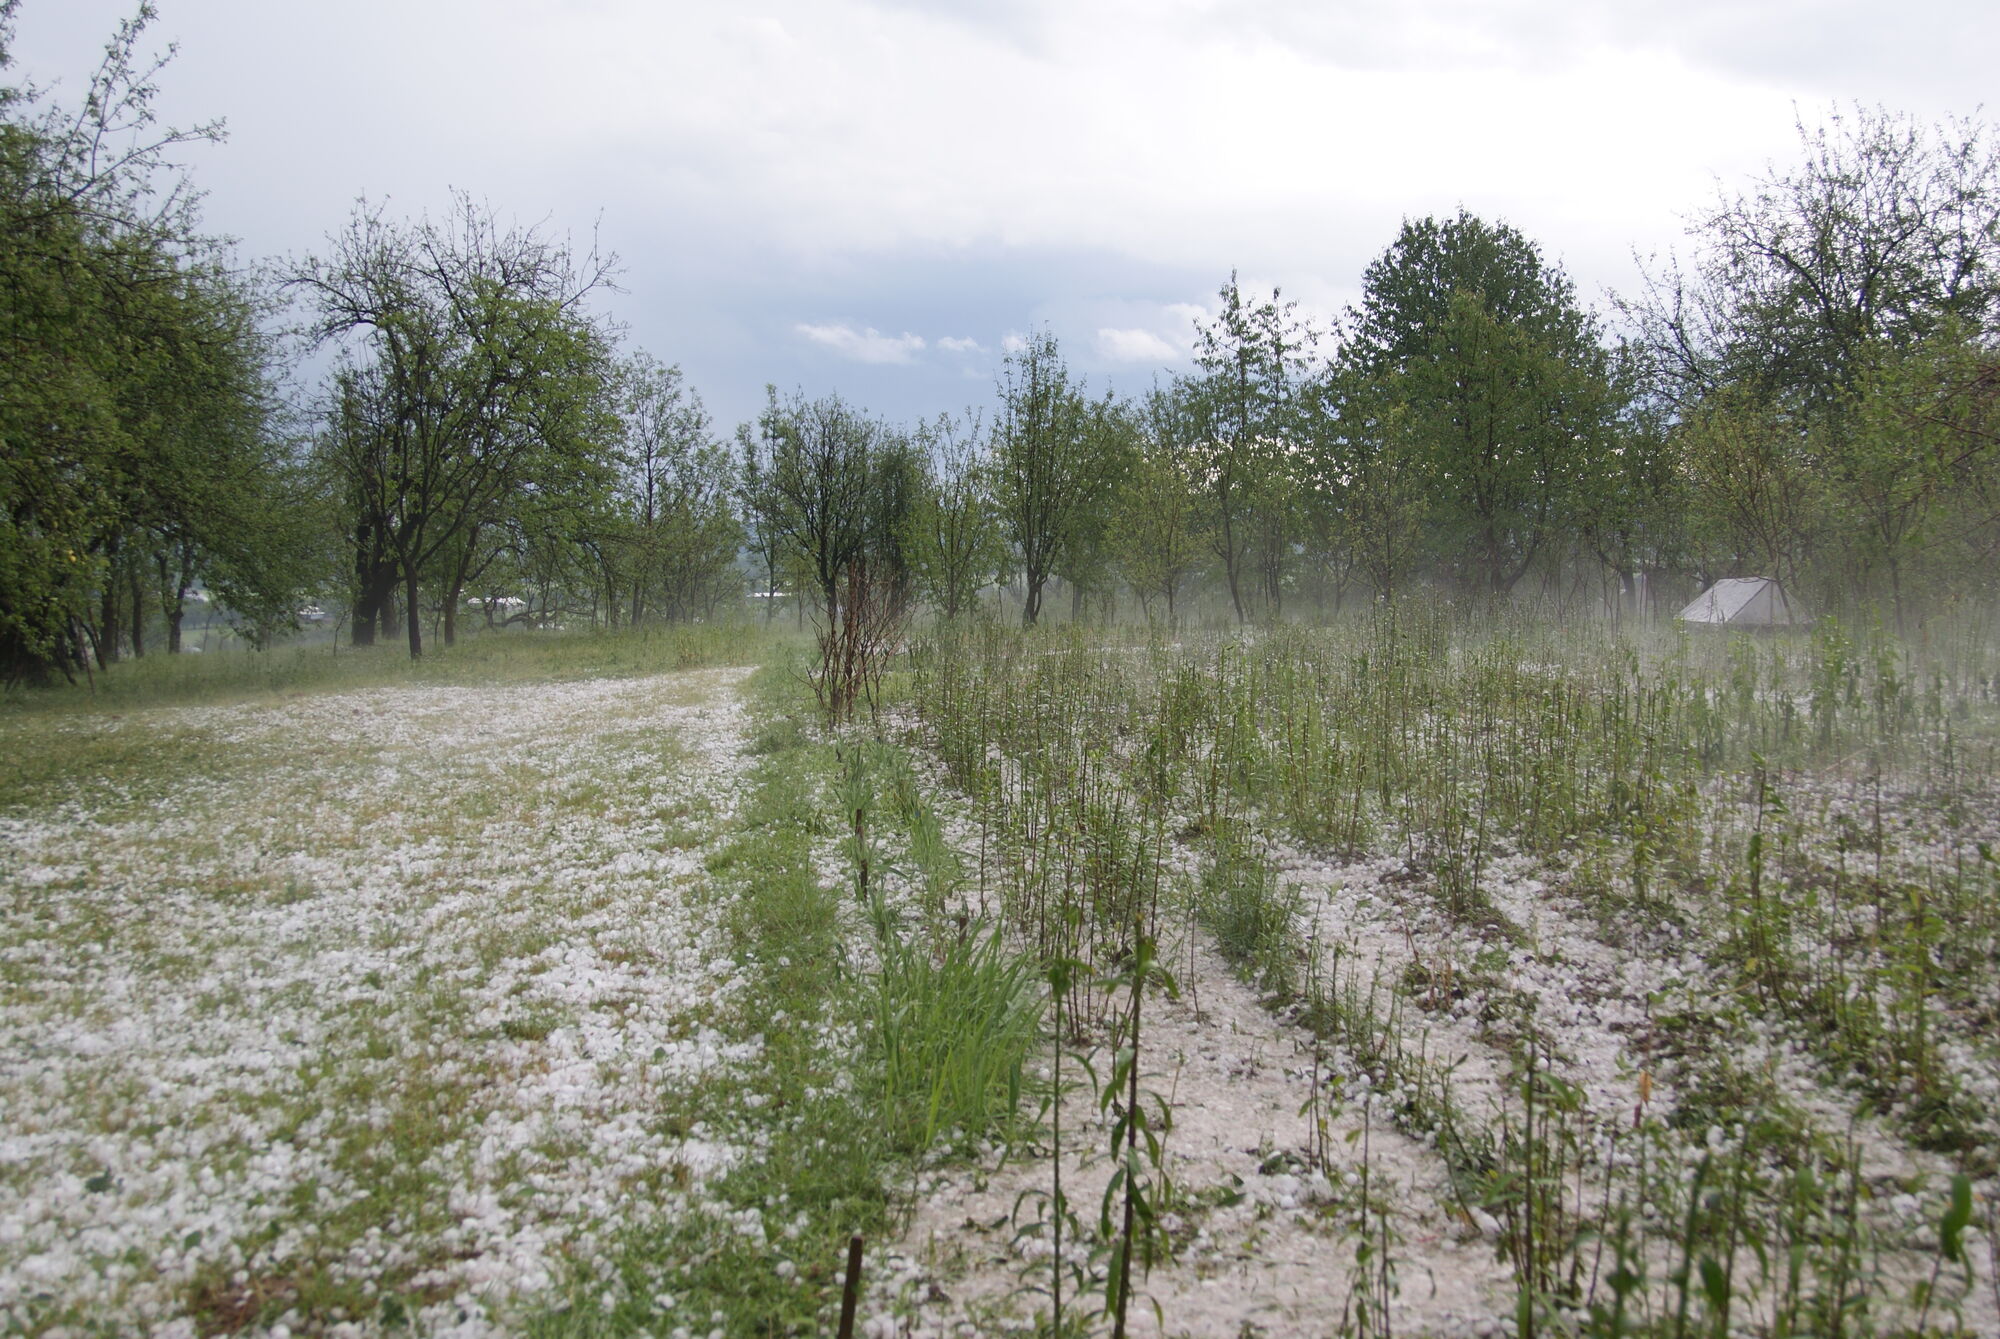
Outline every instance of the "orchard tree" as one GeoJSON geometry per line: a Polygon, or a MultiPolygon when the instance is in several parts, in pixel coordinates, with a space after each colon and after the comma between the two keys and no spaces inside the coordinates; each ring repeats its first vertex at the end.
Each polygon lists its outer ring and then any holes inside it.
{"type": "Polygon", "coordinates": [[[1201,514],[1198,430],[1187,383],[1178,382],[1151,390],[1136,411],[1139,439],[1132,465],[1121,484],[1115,530],[1117,565],[1149,614],[1154,598],[1163,601],[1167,623],[1176,621],[1179,594],[1196,571],[1207,547],[1201,514]]]}
{"type": "Polygon", "coordinates": [[[772,386],[753,435],[745,431],[744,492],[752,501],[756,526],[771,545],[775,566],[792,565],[807,575],[819,603],[818,656],[812,682],[831,721],[845,720],[876,683],[905,618],[911,575],[909,540],[921,473],[913,445],[879,420],[831,395],[812,401],[799,392],[782,400],[772,386]]]}
{"type": "MultiPolygon", "coordinates": [[[[176,650],[179,611],[197,584],[230,604],[253,639],[289,623],[296,589],[292,463],[274,428],[270,348],[259,332],[260,305],[253,285],[230,269],[222,246],[201,234],[192,192],[171,159],[181,147],[221,138],[214,124],[183,131],[157,125],[154,78],[166,62],[143,59],[139,45],[154,11],[145,5],[113,35],[77,109],[52,106],[32,86],[0,82],[0,417],[0,678],[10,681],[70,674],[117,656],[121,642],[140,652],[149,620],[163,617],[176,650]]],[[[0,71],[9,66],[17,5],[0,3],[0,71]]]]}
{"type": "Polygon", "coordinates": [[[719,601],[735,587],[735,562],[744,533],[735,511],[735,468],[727,449],[714,437],[711,422],[699,396],[686,384],[679,367],[663,366],[646,354],[636,354],[621,366],[619,380],[623,436],[617,524],[606,549],[618,551],[611,561],[629,598],[630,619],[635,626],[651,615],[675,620],[712,615],[719,601]]]}
{"type": "MultiPolygon", "coordinates": [[[[1787,562],[1833,600],[1881,593],[1904,619],[1913,572],[1960,589],[1977,578],[1961,564],[1927,560],[1978,530],[1957,501],[1977,495],[1982,451],[1944,442],[1935,427],[1980,417],[1979,377],[1968,374],[2000,323],[2000,162],[1987,127],[1970,119],[1927,125],[1903,115],[1858,106],[1833,112],[1818,127],[1799,123],[1799,161],[1768,170],[1745,191],[1723,195],[1689,225],[1695,249],[1686,266],[1671,260],[1625,308],[1643,335],[1650,393],[1666,405],[1675,448],[1697,463],[1689,473],[1709,498],[1729,497],[1738,543],[1750,515],[1761,515],[1756,561],[1787,562]],[[1733,446],[1745,454],[1735,465],[1717,454],[1733,446]],[[1770,505],[1746,511],[1751,495],[1770,505]],[[1814,505],[1788,505],[1811,492],[1814,505]]],[[[1703,505],[1712,532],[1717,508],[1703,505]]]]}
{"type": "Polygon", "coordinates": [[[1829,496],[1825,481],[1797,448],[1805,429],[1795,416],[1741,388],[1728,388],[1704,397],[1697,411],[1681,425],[1693,525],[1692,556],[1705,579],[1759,573],[1795,586],[1824,533],[1829,496]]]}
{"type": "Polygon", "coordinates": [[[1570,281],[1516,230],[1461,212],[1455,219],[1407,221],[1393,245],[1365,271],[1363,304],[1351,312],[1347,355],[1364,378],[1396,388],[1402,426],[1416,433],[1426,448],[1426,482],[1442,558],[1468,583],[1496,597],[1507,593],[1566,528],[1604,471],[1616,402],[1595,321],[1577,305],[1570,281]]]}
{"type": "Polygon", "coordinates": [[[975,608],[979,592],[996,581],[1005,569],[1007,557],[992,486],[992,464],[987,448],[983,422],[977,411],[969,410],[962,418],[944,414],[918,428],[915,438],[925,470],[924,488],[912,518],[911,556],[921,585],[943,619],[957,619],[975,608]]]}
{"type": "Polygon", "coordinates": [[[1857,370],[1846,429],[1837,448],[1836,528],[1851,552],[1860,579],[1884,579],[1899,630],[1905,626],[1914,574],[1956,589],[1990,587],[1990,556],[2000,549],[2000,370],[2000,353],[1953,321],[1928,338],[1905,349],[1880,348],[1857,370]]]}
{"type": "Polygon", "coordinates": [[[582,257],[531,229],[503,228],[486,208],[459,194],[446,220],[398,224],[364,205],[323,257],[307,258],[289,279],[310,307],[313,340],[338,349],[325,444],[352,504],[358,584],[352,635],[365,644],[385,622],[390,575],[402,583],[409,653],[422,653],[419,589],[427,573],[437,573],[448,641],[455,612],[482,538],[516,498],[532,494],[541,506],[572,490],[609,486],[608,444],[615,436],[609,339],[584,306],[590,295],[608,284],[615,261],[593,252],[582,257]]]}
{"type": "Polygon", "coordinates": [[[1428,524],[1427,459],[1396,371],[1368,374],[1344,355],[1311,388],[1303,418],[1314,547],[1337,580],[1356,569],[1368,580],[1377,598],[1391,602],[1405,592],[1421,561],[1428,524]]]}
{"type": "Polygon", "coordinates": [[[1273,618],[1281,612],[1283,583],[1298,513],[1296,442],[1299,429],[1297,399],[1317,335],[1296,316],[1296,303],[1283,302],[1277,289],[1263,302],[1245,299],[1234,271],[1218,293],[1222,307],[1213,321],[1197,326],[1198,393],[1194,401],[1202,417],[1204,446],[1201,470],[1209,515],[1206,530],[1219,559],[1238,621],[1248,622],[1251,598],[1246,592],[1254,572],[1265,607],[1273,618]]]}
{"type": "Polygon", "coordinates": [[[1101,516],[1116,477],[1106,459],[1111,442],[1103,417],[1087,400],[1083,386],[1064,363],[1055,335],[1045,329],[1032,333],[1006,360],[1000,388],[1002,406],[994,430],[995,490],[1007,539],[1012,545],[1026,589],[1022,622],[1031,626],[1039,620],[1044,585],[1071,553],[1085,527],[1101,516]]]}
{"type": "Polygon", "coordinates": [[[1132,474],[1139,451],[1139,428],[1131,406],[1108,395],[1085,405],[1083,456],[1090,486],[1078,523],[1071,526],[1057,556],[1053,572],[1071,588],[1071,619],[1082,620],[1091,598],[1108,605],[1116,593],[1116,524],[1120,484],[1132,474]]]}
{"type": "Polygon", "coordinates": [[[1797,123],[1801,161],[1785,170],[1772,166],[1744,192],[1725,195],[1693,218],[1688,229],[1697,249],[1687,271],[1674,262],[1649,277],[1641,299],[1625,304],[1647,337],[1663,387],[1680,406],[1726,384],[1746,385],[1758,397],[1793,397],[1821,418],[1835,414],[1877,341],[1904,348],[1931,337],[1949,322],[1966,331],[1990,330],[2000,318],[2000,157],[1985,126],[1969,119],[1926,125],[1906,115],[1858,106],[1832,112],[1820,126],[1797,123]]]}

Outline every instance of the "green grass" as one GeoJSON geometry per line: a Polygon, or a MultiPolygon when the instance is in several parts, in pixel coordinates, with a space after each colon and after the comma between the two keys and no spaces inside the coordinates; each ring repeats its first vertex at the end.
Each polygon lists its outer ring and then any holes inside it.
{"type": "MultiPolygon", "coordinates": [[[[898,1208],[890,1187],[908,1182],[903,1171],[955,1129],[968,1140],[1006,1130],[1019,1098],[1023,1057],[1036,1038],[1039,1015],[1024,967],[988,936],[931,935],[925,923],[887,932],[880,972],[861,972],[846,943],[870,924],[847,883],[822,884],[813,855],[841,833],[847,747],[824,737],[796,666],[776,657],[751,679],[753,789],[730,837],[707,861],[712,896],[720,898],[736,956],[753,980],[722,1022],[731,1035],[762,1035],[764,1060],[743,1075],[708,1086],[700,1108],[703,1120],[757,1146],[757,1152],[708,1188],[712,1209],[639,1223],[618,1242],[616,1287],[597,1277],[573,1279],[563,1303],[530,1320],[528,1333],[548,1337],[663,1333],[677,1326],[744,1336],[825,1335],[834,1329],[847,1237],[858,1232],[876,1249],[892,1233],[898,1208]],[[764,1225],[761,1234],[739,1230],[746,1213],[764,1225]]],[[[887,843],[903,848],[916,812],[888,802],[873,807],[887,843]]]]}
{"type": "Polygon", "coordinates": [[[37,688],[16,688],[0,693],[0,721],[49,713],[137,711],[155,707],[252,701],[311,692],[355,690],[390,684],[479,684],[638,676],[701,666],[757,664],[803,637],[789,626],[745,622],[681,624],[606,632],[559,632],[510,629],[468,633],[454,646],[428,645],[422,658],[412,662],[403,643],[361,648],[330,642],[284,645],[261,651],[235,645],[206,654],[170,656],[159,652],[119,662],[82,680],[37,688]]]}
{"type": "Polygon", "coordinates": [[[1010,952],[997,932],[952,934],[936,951],[906,941],[897,930],[885,926],[879,936],[883,962],[870,990],[871,1042],[881,1081],[881,1116],[898,1151],[920,1157],[946,1137],[968,1149],[990,1134],[1009,1135],[1021,1104],[1024,1064],[1040,1033],[1041,1003],[1028,962],[1010,952]]]}

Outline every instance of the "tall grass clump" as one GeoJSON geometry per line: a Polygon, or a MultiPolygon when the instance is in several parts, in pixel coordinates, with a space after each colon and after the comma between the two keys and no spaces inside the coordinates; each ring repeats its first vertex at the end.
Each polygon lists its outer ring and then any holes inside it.
{"type": "Polygon", "coordinates": [[[1025,1059],[1039,1042],[1043,1004],[1029,962],[1009,951],[998,930],[968,930],[932,947],[910,942],[878,899],[874,914],[880,964],[867,989],[869,1043],[881,1085],[880,1116],[899,1152],[921,1157],[941,1142],[968,1148],[991,1136],[1009,1136],[1022,1100],[1025,1059]]]}
{"type": "Polygon", "coordinates": [[[1288,892],[1263,859],[1233,826],[1214,834],[1205,857],[1195,904],[1200,922],[1214,935],[1218,949],[1253,985],[1268,996],[1289,999],[1296,994],[1304,951],[1297,925],[1297,895],[1288,892]]]}

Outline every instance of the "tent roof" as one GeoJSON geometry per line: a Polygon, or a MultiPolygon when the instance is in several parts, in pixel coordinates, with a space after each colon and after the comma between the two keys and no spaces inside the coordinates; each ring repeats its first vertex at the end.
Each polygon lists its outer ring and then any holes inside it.
{"type": "Polygon", "coordinates": [[[1762,577],[1724,579],[1716,582],[1679,612],[1678,618],[1684,622],[1747,625],[1793,624],[1798,621],[1781,586],[1774,579],[1762,577]]]}

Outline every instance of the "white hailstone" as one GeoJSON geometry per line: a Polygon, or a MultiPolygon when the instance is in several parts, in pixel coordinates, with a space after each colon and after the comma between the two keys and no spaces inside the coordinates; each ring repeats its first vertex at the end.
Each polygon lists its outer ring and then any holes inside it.
{"type": "Polygon", "coordinates": [[[1477,1206],[1471,1206],[1468,1212],[1482,1236],[1492,1239],[1498,1238],[1503,1230],[1500,1222],[1486,1210],[1477,1206]]]}

